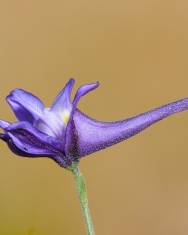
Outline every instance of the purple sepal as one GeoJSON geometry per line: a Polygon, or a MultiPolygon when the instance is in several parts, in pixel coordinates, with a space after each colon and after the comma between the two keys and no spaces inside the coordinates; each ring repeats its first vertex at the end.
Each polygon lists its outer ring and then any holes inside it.
{"type": "Polygon", "coordinates": [[[7,101],[14,112],[19,121],[27,121],[31,123],[35,120],[42,116],[42,114],[44,107],[43,103],[35,96],[28,92],[21,89],[16,89],[12,91],[6,98],[7,101]]]}
{"type": "Polygon", "coordinates": [[[53,159],[57,162],[62,166],[65,167],[69,166],[72,162],[72,159],[65,157],[65,155],[63,149],[63,142],[57,139],[47,135],[39,131],[30,124],[31,123],[25,122],[17,122],[19,123],[14,123],[4,128],[5,132],[4,134],[1,134],[0,138],[6,142],[12,151],[18,155],[22,156],[31,157],[49,157],[53,159]]]}

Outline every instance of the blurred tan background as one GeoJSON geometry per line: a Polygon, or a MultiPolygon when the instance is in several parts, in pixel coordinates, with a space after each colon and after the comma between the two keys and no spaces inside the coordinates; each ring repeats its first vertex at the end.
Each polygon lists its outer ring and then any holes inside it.
{"type": "MultiPolygon", "coordinates": [[[[0,117],[10,120],[15,120],[12,113],[5,101],[5,97],[13,88],[20,87],[38,95],[48,106],[70,77],[75,77],[77,86],[98,80],[101,84],[100,88],[83,98],[79,104],[79,108],[91,116],[101,120],[116,120],[132,116],[169,102],[188,96],[188,3],[184,0],[175,1],[159,0],[132,0],[127,1],[119,0],[114,1],[100,0],[91,1],[81,0],[56,0],[52,1],[46,0],[29,1],[25,0],[0,0],[0,117]]],[[[168,118],[127,141],[81,160],[81,168],[87,180],[91,210],[97,235],[188,235],[188,111],[168,118]]],[[[69,172],[58,167],[51,159],[31,159],[15,157],[8,149],[4,143],[0,143],[0,235],[85,235],[85,230],[78,202],[75,191],[73,178],[69,172]]]]}

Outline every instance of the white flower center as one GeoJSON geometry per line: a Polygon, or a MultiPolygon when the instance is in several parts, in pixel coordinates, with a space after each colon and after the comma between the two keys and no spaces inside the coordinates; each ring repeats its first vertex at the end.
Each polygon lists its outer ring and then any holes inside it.
{"type": "Polygon", "coordinates": [[[52,111],[48,108],[45,108],[43,112],[43,116],[42,118],[35,121],[34,125],[37,129],[46,134],[50,136],[59,137],[57,138],[62,138],[67,125],[70,117],[70,111],[67,109],[63,110],[62,112],[58,113],[52,111]]]}

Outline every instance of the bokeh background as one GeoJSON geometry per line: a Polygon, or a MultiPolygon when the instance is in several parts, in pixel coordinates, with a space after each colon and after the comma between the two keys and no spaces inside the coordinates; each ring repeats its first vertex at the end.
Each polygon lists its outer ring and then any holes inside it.
{"type": "MultiPolygon", "coordinates": [[[[39,96],[48,106],[70,77],[75,77],[77,87],[82,84],[96,81],[100,81],[101,87],[85,97],[79,103],[80,109],[96,119],[110,121],[129,117],[175,100],[188,96],[188,3],[184,0],[173,1],[167,0],[97,0],[93,1],[79,0],[30,0],[0,0],[0,116],[5,119],[15,120],[11,111],[5,101],[5,97],[12,89],[19,87],[27,90],[39,96]]],[[[151,235],[188,235],[188,111],[166,119],[127,141],[95,154],[81,160],[81,169],[87,179],[91,211],[97,235],[151,235]]],[[[86,234],[76,194],[72,175],[67,171],[59,167],[51,159],[31,159],[15,157],[8,149],[4,143],[0,143],[0,235],[81,235],[86,234]]]]}

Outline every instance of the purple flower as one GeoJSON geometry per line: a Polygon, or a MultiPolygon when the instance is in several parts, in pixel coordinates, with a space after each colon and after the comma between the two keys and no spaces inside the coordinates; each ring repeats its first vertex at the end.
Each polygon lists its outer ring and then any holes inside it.
{"type": "Polygon", "coordinates": [[[0,138],[6,142],[11,150],[18,155],[29,157],[49,157],[55,160],[60,166],[67,167],[71,166],[73,162],[78,162],[80,158],[87,155],[110,146],[135,135],[156,122],[173,114],[188,109],[188,98],[183,99],[160,107],[141,114],[137,116],[123,120],[114,122],[103,122],[97,121],[83,114],[77,107],[79,99],[90,91],[98,87],[98,83],[84,85],[79,88],[72,102],[70,97],[74,82],[75,80],[71,79],[57,97],[50,108],[45,108],[42,102],[35,96],[21,89],[14,89],[7,98],[7,101],[16,115],[18,122],[12,123],[0,120],[0,127],[5,132],[0,134],[0,138]]]}

